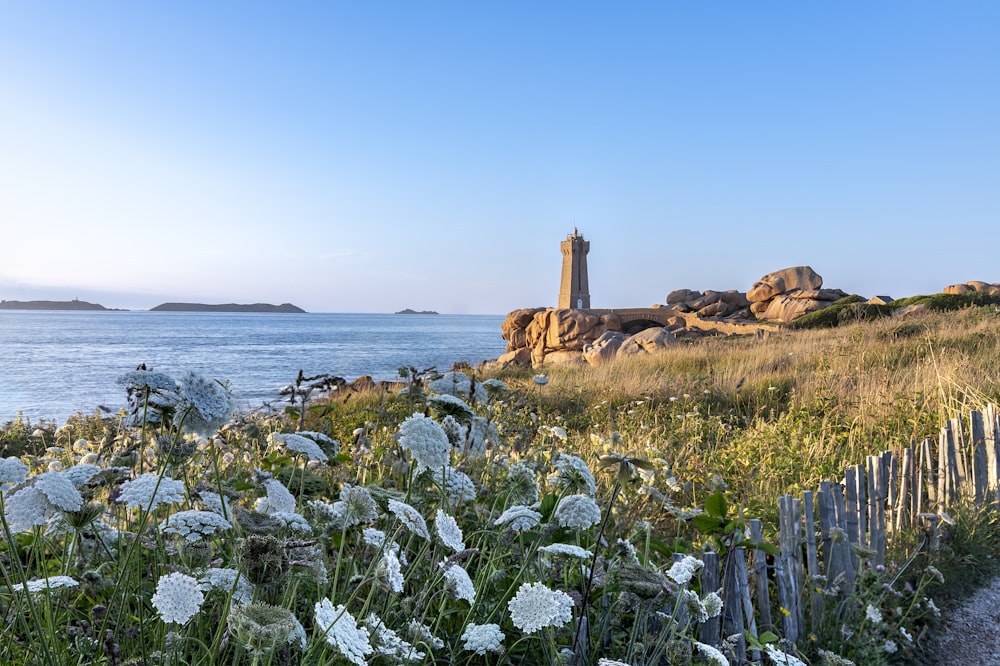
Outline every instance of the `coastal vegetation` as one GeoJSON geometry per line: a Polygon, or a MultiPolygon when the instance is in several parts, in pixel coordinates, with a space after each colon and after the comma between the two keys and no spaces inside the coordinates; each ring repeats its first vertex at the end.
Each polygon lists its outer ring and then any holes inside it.
{"type": "MultiPolygon", "coordinates": [[[[225,382],[133,371],[120,379],[131,397],[129,411],[113,418],[79,415],[62,424],[10,422],[0,432],[2,504],[0,611],[6,622],[0,652],[13,663],[318,664],[404,663],[629,665],[727,663],[724,647],[700,642],[699,625],[722,613],[716,589],[703,589],[696,572],[705,549],[723,553],[735,543],[747,518],[761,518],[768,527],[759,546],[774,545],[778,497],[836,479],[863,456],[936,434],[944,420],[1000,399],[1000,311],[991,305],[912,317],[844,320],[836,328],[786,329],[761,337],[709,338],[610,365],[456,373],[403,369],[404,391],[334,392],[323,398],[297,396],[277,410],[234,415],[225,382]]],[[[840,599],[829,627],[794,645],[768,632],[746,637],[772,664],[921,663],[940,608],[994,573],[1000,528],[993,513],[960,505],[949,518],[955,523],[940,549],[930,553],[919,541],[899,545],[882,568],[866,567],[859,588],[840,599]]]]}

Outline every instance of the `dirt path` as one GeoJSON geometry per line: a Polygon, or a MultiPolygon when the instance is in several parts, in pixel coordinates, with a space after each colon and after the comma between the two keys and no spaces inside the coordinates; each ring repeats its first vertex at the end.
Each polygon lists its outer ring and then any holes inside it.
{"type": "Polygon", "coordinates": [[[957,608],[945,613],[941,635],[931,652],[933,658],[928,661],[928,666],[1000,666],[1000,578],[995,578],[989,587],[982,589],[957,608]]]}

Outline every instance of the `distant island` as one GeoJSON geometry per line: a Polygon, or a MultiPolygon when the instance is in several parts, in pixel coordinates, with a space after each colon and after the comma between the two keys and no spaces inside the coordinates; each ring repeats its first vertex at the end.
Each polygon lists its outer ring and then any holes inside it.
{"type": "Polygon", "coordinates": [[[38,300],[27,301],[7,300],[0,300],[0,309],[23,310],[61,310],[84,311],[115,311],[115,309],[109,309],[102,305],[74,299],[71,301],[60,301],[38,300]]]}
{"type": "Polygon", "coordinates": [[[432,315],[438,315],[439,313],[435,311],[429,311],[431,310],[423,311],[416,311],[408,308],[397,312],[394,314],[409,314],[432,315]]]}
{"type": "Polygon", "coordinates": [[[172,302],[159,305],[149,310],[159,312],[217,312],[240,313],[306,313],[306,311],[292,304],[288,303],[277,305],[263,303],[247,304],[216,304],[182,303],[172,302]]]}

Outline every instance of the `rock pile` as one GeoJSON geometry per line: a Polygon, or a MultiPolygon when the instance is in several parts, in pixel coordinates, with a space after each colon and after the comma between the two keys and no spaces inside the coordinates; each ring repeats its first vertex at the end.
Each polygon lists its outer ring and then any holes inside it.
{"type": "Polygon", "coordinates": [[[530,308],[516,310],[509,313],[501,326],[502,339],[507,340],[506,353],[495,361],[501,367],[512,365],[531,365],[536,367],[546,362],[557,363],[569,363],[582,362],[584,346],[596,341],[607,332],[622,331],[619,316],[612,314],[599,315],[575,309],[530,308]]]}
{"type": "Polygon", "coordinates": [[[750,310],[759,320],[788,323],[804,315],[827,307],[848,294],[838,289],[822,289],[822,277],[808,265],[783,269],[763,276],[747,293],[747,298],[750,302],[750,310]]]}
{"type": "Polygon", "coordinates": [[[667,307],[678,313],[693,313],[702,318],[727,318],[745,320],[750,318],[751,314],[749,309],[750,303],[746,294],[735,290],[721,291],[707,290],[700,292],[688,289],[678,289],[670,292],[666,299],[667,307]]]}
{"type": "Polygon", "coordinates": [[[988,283],[981,281],[969,281],[969,282],[950,285],[944,288],[943,293],[948,294],[968,294],[976,292],[981,292],[991,296],[1000,296],[1000,283],[988,283]]]}

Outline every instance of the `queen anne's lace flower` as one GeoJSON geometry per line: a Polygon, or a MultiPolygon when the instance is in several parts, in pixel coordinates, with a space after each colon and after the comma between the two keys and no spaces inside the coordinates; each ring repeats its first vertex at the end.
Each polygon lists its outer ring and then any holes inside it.
{"type": "Polygon", "coordinates": [[[540,523],[542,515],[538,512],[533,510],[528,507],[519,505],[508,508],[504,513],[493,522],[494,526],[506,526],[511,530],[517,532],[525,531],[531,529],[540,523]]]}
{"type": "Polygon", "coordinates": [[[535,472],[527,465],[523,463],[514,463],[508,468],[507,481],[504,485],[509,502],[515,505],[528,505],[537,502],[539,498],[539,487],[535,477],[535,472]]]}
{"type": "Polygon", "coordinates": [[[508,603],[512,623],[525,633],[532,633],[549,626],[561,626],[572,619],[573,600],[564,592],[550,589],[541,582],[523,583],[516,594],[508,603]]]}
{"type": "Polygon", "coordinates": [[[266,497],[258,498],[255,507],[257,511],[268,514],[287,513],[293,513],[295,510],[296,502],[295,498],[278,479],[270,478],[263,481],[262,484],[265,488],[267,493],[266,497]]]}
{"type": "MultiPolygon", "coordinates": [[[[444,486],[444,490],[452,504],[457,504],[462,502],[471,501],[475,499],[477,495],[474,483],[470,477],[461,471],[449,466],[444,468],[443,476],[444,486]]],[[[436,482],[440,484],[442,477],[442,473],[436,473],[434,476],[436,482]]]]}
{"type": "Polygon", "coordinates": [[[233,601],[242,604],[251,603],[255,586],[235,569],[225,568],[208,568],[199,573],[197,579],[199,587],[202,591],[218,590],[227,594],[231,592],[233,601]]]}
{"type": "Polygon", "coordinates": [[[119,384],[127,387],[144,388],[157,391],[175,391],[177,388],[177,382],[170,376],[160,372],[149,370],[137,370],[128,372],[118,377],[116,381],[119,384]]]}
{"type": "Polygon", "coordinates": [[[438,472],[449,464],[451,445],[445,432],[436,422],[420,413],[416,413],[399,425],[399,441],[401,446],[409,451],[416,464],[416,470],[418,474],[427,469],[438,472]]]}
{"type": "Polygon", "coordinates": [[[216,491],[209,491],[207,490],[198,492],[199,499],[206,509],[224,518],[234,516],[229,503],[229,499],[225,495],[221,495],[216,491]]]}
{"type": "Polygon", "coordinates": [[[100,471],[99,467],[93,464],[79,464],[63,471],[61,475],[72,483],[74,487],[79,488],[83,486],[100,471]]]}
{"type": "Polygon", "coordinates": [[[345,484],[341,491],[340,500],[343,504],[343,522],[347,527],[365,523],[370,523],[376,520],[378,516],[377,506],[370,492],[367,488],[345,484]]]}
{"type": "Polygon", "coordinates": [[[442,649],[445,645],[444,641],[434,636],[429,627],[415,620],[411,620],[407,627],[407,634],[414,642],[424,644],[435,650],[442,649]]]}
{"type": "Polygon", "coordinates": [[[8,457],[0,460],[0,485],[8,483],[17,484],[21,482],[26,478],[30,467],[15,457],[8,457]]]}
{"type": "Polygon", "coordinates": [[[717,648],[694,640],[694,644],[698,651],[698,653],[717,666],[729,666],[729,661],[717,648]]]}
{"type": "Polygon", "coordinates": [[[216,531],[229,529],[233,526],[226,520],[213,512],[196,510],[188,510],[175,513],[160,523],[159,528],[164,533],[177,535],[189,542],[196,542],[213,535],[216,531]]]}
{"type": "Polygon", "coordinates": [[[558,543],[540,547],[539,552],[550,555],[559,555],[577,558],[585,560],[589,560],[592,556],[591,552],[581,547],[571,544],[558,543]]]}
{"type": "Polygon", "coordinates": [[[588,495],[578,494],[564,497],[560,500],[553,514],[553,518],[559,526],[576,529],[587,529],[601,522],[601,512],[595,501],[588,495]]]}
{"type": "Polygon", "coordinates": [[[444,545],[456,552],[465,551],[464,537],[461,529],[454,518],[446,514],[439,508],[436,513],[435,524],[435,529],[439,538],[444,545]]]}
{"type": "Polygon", "coordinates": [[[279,520],[285,527],[297,532],[308,534],[312,533],[312,527],[306,519],[301,515],[295,512],[289,512],[284,511],[268,514],[273,518],[279,520]]]}
{"type": "Polygon", "coordinates": [[[75,587],[79,585],[78,581],[69,576],[58,575],[47,578],[28,580],[26,585],[29,592],[34,593],[41,592],[46,590],[64,587],[75,587]]]}
{"type": "Polygon", "coordinates": [[[723,607],[723,601],[717,592],[710,592],[702,598],[702,602],[710,619],[718,616],[722,613],[723,607]]]}
{"type": "Polygon", "coordinates": [[[462,372],[456,371],[446,372],[441,378],[427,382],[427,389],[433,393],[453,395],[462,398],[470,398],[475,402],[484,402],[487,398],[485,389],[477,382],[473,390],[470,378],[462,372]]]}
{"type": "Polygon", "coordinates": [[[325,462],[328,460],[328,456],[318,445],[315,441],[300,434],[296,433],[272,433],[269,437],[273,443],[285,446],[286,449],[292,452],[304,455],[310,460],[314,460],[325,462]]]}
{"type": "Polygon", "coordinates": [[[631,666],[625,662],[624,662],[602,658],[598,660],[598,666],[631,666]]]}
{"type": "Polygon", "coordinates": [[[404,581],[401,564],[394,550],[390,548],[384,551],[376,573],[384,577],[391,591],[398,593],[403,592],[404,581]]]}
{"type": "Polygon", "coordinates": [[[702,568],[703,564],[700,560],[689,555],[685,555],[683,559],[672,564],[671,568],[666,572],[666,576],[679,585],[683,585],[689,582],[696,572],[702,568]]]}
{"type": "Polygon", "coordinates": [[[447,582],[448,588],[455,599],[464,599],[473,605],[475,598],[475,591],[473,582],[464,568],[455,563],[448,564],[442,561],[441,566],[444,570],[444,576],[447,582]]]}
{"type": "Polygon", "coordinates": [[[44,494],[33,487],[29,486],[21,489],[4,498],[4,507],[7,524],[12,534],[29,530],[34,526],[45,525],[55,512],[55,509],[44,494]]]}
{"type": "Polygon", "coordinates": [[[422,515],[414,508],[408,504],[396,500],[390,499],[388,502],[389,511],[395,515],[410,531],[425,539],[430,540],[430,535],[425,521],[422,515]]]}
{"type": "Polygon", "coordinates": [[[866,615],[867,619],[873,623],[877,624],[882,621],[882,615],[879,609],[872,605],[873,604],[868,604],[866,610],[866,615]]]}
{"type": "Polygon", "coordinates": [[[557,474],[549,480],[571,492],[584,493],[592,497],[596,495],[596,482],[587,464],[580,458],[567,454],[561,453],[555,463],[557,474]]]}
{"type": "Polygon", "coordinates": [[[204,600],[204,594],[200,588],[196,579],[183,573],[172,573],[163,576],[158,580],[156,590],[151,600],[164,622],[184,624],[198,613],[204,600]]]}
{"type": "Polygon", "coordinates": [[[156,474],[148,473],[126,482],[120,487],[117,501],[129,508],[139,508],[152,510],[163,504],[184,501],[184,483],[166,476],[160,477],[156,474]]]}
{"type": "Polygon", "coordinates": [[[461,637],[464,649],[483,656],[488,652],[501,652],[505,636],[497,624],[488,624],[478,625],[474,623],[469,623],[461,637]]]}
{"type": "Polygon", "coordinates": [[[338,649],[350,662],[359,666],[366,666],[366,656],[374,652],[370,642],[370,634],[366,628],[358,626],[354,617],[348,613],[343,605],[333,606],[329,599],[323,599],[314,606],[316,627],[328,643],[338,649]]]}
{"type": "Polygon", "coordinates": [[[76,511],[83,505],[83,498],[71,480],[62,473],[58,472],[48,472],[34,476],[31,480],[33,487],[43,494],[54,507],[66,511],[76,511]]]}
{"type": "Polygon", "coordinates": [[[303,628],[291,611],[282,607],[261,603],[250,603],[245,605],[235,607],[229,612],[228,623],[229,630],[246,649],[257,655],[264,654],[278,647],[290,644],[296,645],[303,650],[306,644],[306,636],[303,628]]]}
{"type": "Polygon", "coordinates": [[[396,663],[405,662],[420,662],[425,659],[426,654],[415,649],[413,645],[404,640],[394,631],[386,626],[382,620],[372,612],[365,621],[365,625],[371,632],[376,655],[383,656],[396,663]]]}
{"type": "Polygon", "coordinates": [[[462,399],[448,393],[443,393],[428,398],[428,404],[440,418],[444,416],[450,416],[460,423],[469,423],[474,414],[473,410],[462,399]]]}
{"type": "Polygon", "coordinates": [[[776,647],[772,644],[766,644],[765,650],[770,660],[778,666],[806,666],[805,662],[792,655],[786,653],[776,647]]]}
{"type": "Polygon", "coordinates": [[[175,425],[189,431],[210,436],[220,427],[228,422],[236,407],[236,402],[228,386],[188,370],[181,378],[178,383],[181,400],[177,406],[174,418],[175,425]]]}

